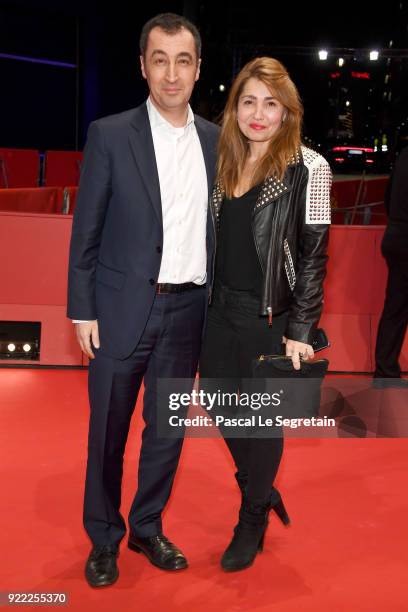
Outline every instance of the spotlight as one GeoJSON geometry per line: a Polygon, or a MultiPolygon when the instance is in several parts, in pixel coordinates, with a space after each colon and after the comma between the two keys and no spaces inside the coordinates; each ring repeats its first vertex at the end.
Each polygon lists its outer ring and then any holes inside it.
{"type": "Polygon", "coordinates": [[[22,340],[14,340],[4,343],[0,343],[0,359],[10,359],[14,360],[21,359],[38,360],[39,352],[39,345],[38,340],[30,340],[29,342],[22,340]]]}
{"type": "Polygon", "coordinates": [[[328,54],[327,50],[321,49],[323,50],[319,50],[318,54],[321,61],[323,61],[327,60],[328,54]]]}
{"type": "Polygon", "coordinates": [[[338,58],[337,63],[339,67],[342,67],[343,66],[345,61],[344,58],[338,58]]]}
{"type": "Polygon", "coordinates": [[[41,322],[15,321],[0,321],[0,363],[4,360],[12,360],[39,361],[40,355],[41,322]]]}
{"type": "Polygon", "coordinates": [[[377,61],[379,56],[379,52],[376,50],[371,50],[369,56],[370,61],[377,61]]]}
{"type": "Polygon", "coordinates": [[[220,92],[224,92],[225,90],[225,86],[224,84],[220,84],[219,86],[219,90],[220,92]]]}

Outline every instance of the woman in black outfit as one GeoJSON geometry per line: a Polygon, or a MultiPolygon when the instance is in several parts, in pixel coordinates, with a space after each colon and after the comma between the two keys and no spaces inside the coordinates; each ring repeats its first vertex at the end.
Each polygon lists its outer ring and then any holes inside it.
{"type": "MultiPolygon", "coordinates": [[[[296,88],[282,64],[275,59],[264,57],[253,60],[242,69],[233,83],[225,109],[219,145],[218,174],[211,202],[211,207],[217,234],[214,284],[200,363],[200,375],[207,385],[222,380],[222,391],[243,391],[243,380],[252,377],[252,360],[263,354],[280,353],[283,341],[294,368],[299,369],[301,359],[313,358],[312,336],[321,314],[330,210],[331,171],[324,158],[301,144],[301,125],[303,110],[296,88]]],[[[224,437],[238,470],[235,476],[242,493],[242,502],[233,538],[220,561],[224,570],[231,571],[242,569],[252,564],[258,551],[262,549],[269,511],[273,509],[285,525],[290,522],[279,492],[273,486],[283,451],[282,437],[258,438],[238,438],[224,437]]]]}

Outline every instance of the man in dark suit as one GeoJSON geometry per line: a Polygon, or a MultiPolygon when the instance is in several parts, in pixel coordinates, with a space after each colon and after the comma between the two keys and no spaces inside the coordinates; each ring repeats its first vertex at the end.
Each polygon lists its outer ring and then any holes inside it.
{"type": "Polygon", "coordinates": [[[398,158],[387,188],[384,200],[388,217],[388,222],[382,243],[382,251],[388,267],[388,279],[384,306],[378,329],[375,354],[376,366],[373,383],[378,388],[396,387],[408,390],[408,381],[401,378],[401,370],[398,362],[408,324],[408,146],[400,154],[398,158]]]}
{"type": "Polygon", "coordinates": [[[90,357],[89,378],[90,418],[84,508],[84,525],[93,545],[85,570],[88,583],[95,587],[111,584],[118,578],[117,560],[120,542],[127,530],[120,511],[123,458],[131,417],[142,381],[145,385],[143,416],[145,423],[139,462],[138,487],[129,515],[129,549],[144,553],[153,564],[163,569],[178,570],[188,566],[183,553],[162,534],[161,514],[170,494],[182,446],[182,439],[160,438],[157,433],[157,384],[159,378],[193,379],[196,372],[203,326],[211,281],[214,234],[208,203],[214,179],[218,130],[216,126],[193,114],[188,103],[195,83],[199,76],[201,43],[199,33],[192,23],[175,14],[164,14],[151,19],[143,28],[140,41],[142,73],[151,91],[148,100],[138,108],[93,122],[89,129],[72,232],[69,273],[68,316],[74,320],[81,349],[90,357]]]}

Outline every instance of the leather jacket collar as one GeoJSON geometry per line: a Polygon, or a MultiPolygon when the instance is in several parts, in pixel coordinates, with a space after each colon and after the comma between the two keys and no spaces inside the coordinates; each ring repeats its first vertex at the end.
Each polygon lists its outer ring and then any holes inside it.
{"type": "MultiPolygon", "coordinates": [[[[258,195],[254,208],[254,213],[262,209],[281,196],[291,191],[292,187],[288,182],[282,181],[272,176],[265,179],[260,192],[258,195]]],[[[224,197],[225,191],[220,180],[214,186],[211,200],[216,221],[219,222],[219,215],[224,197]]],[[[292,156],[288,163],[288,166],[296,165],[302,163],[302,155],[299,150],[295,155],[292,156]]]]}
{"type": "MultiPolygon", "coordinates": [[[[259,193],[254,207],[254,213],[262,209],[278,198],[287,193],[292,189],[292,186],[274,177],[270,177],[265,180],[259,193]]],[[[225,191],[220,181],[214,186],[211,200],[216,221],[219,222],[219,216],[225,194],[225,191]]]]}

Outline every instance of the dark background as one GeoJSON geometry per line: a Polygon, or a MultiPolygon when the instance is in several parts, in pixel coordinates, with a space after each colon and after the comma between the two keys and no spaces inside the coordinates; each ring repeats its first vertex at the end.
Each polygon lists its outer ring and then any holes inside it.
{"type": "Polygon", "coordinates": [[[285,64],[298,87],[305,106],[304,134],[317,146],[333,141],[372,145],[375,139],[387,142],[390,149],[398,150],[405,141],[408,116],[408,1],[389,0],[380,7],[368,2],[311,3],[215,1],[147,2],[116,0],[109,2],[68,0],[0,1],[0,146],[46,149],[82,149],[89,122],[95,118],[131,108],[146,99],[147,90],[140,73],[138,43],[141,28],[145,21],[159,12],[170,11],[185,15],[197,24],[203,37],[203,59],[202,72],[192,100],[193,109],[214,121],[222,111],[232,78],[247,60],[262,54],[274,56],[285,64]],[[4,54],[62,62],[72,66],[43,64],[5,58],[4,54]],[[380,50],[379,62],[368,62],[367,53],[372,47],[380,50]],[[325,63],[317,59],[318,48],[328,48],[330,55],[325,63]],[[346,64],[340,69],[336,63],[339,56],[346,58],[346,64]],[[354,78],[351,73],[363,73],[370,78],[354,78]],[[220,83],[226,86],[225,93],[219,90],[220,83]]]}

